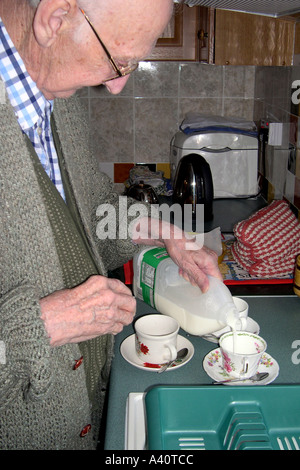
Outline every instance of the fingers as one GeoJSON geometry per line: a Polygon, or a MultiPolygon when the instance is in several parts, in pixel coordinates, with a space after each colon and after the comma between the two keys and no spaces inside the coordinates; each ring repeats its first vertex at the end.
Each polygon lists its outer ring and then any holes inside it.
{"type": "Polygon", "coordinates": [[[110,289],[117,293],[122,293],[126,295],[132,296],[130,289],[123,283],[117,279],[104,277],[105,276],[93,275],[86,281],[80,285],[75,288],[79,296],[86,295],[86,293],[97,292],[103,289],[110,289]]]}
{"type": "Polygon", "coordinates": [[[221,280],[223,280],[222,275],[219,269],[218,262],[218,257],[216,253],[214,251],[210,250],[204,246],[202,249],[202,252],[204,260],[204,270],[207,275],[212,275],[210,276],[216,277],[221,280]]]}
{"type": "Polygon", "coordinates": [[[218,258],[215,252],[205,247],[196,251],[189,250],[181,253],[180,259],[175,260],[180,267],[180,273],[185,280],[189,281],[193,285],[197,285],[205,293],[209,287],[209,281],[207,276],[211,276],[216,277],[222,281],[223,279],[218,266],[218,258]]]}
{"type": "Polygon", "coordinates": [[[122,282],[116,279],[104,278],[97,276],[87,281],[86,289],[84,295],[78,303],[78,307],[85,315],[91,323],[101,322],[102,325],[107,325],[115,331],[120,331],[120,325],[126,325],[131,322],[136,311],[136,301],[131,292],[122,282]]]}
{"type": "Polygon", "coordinates": [[[56,346],[62,345],[68,343],[78,342],[93,338],[100,335],[109,334],[116,334],[120,332],[124,326],[131,323],[136,311],[136,301],[131,292],[121,281],[114,279],[110,279],[100,276],[93,276],[82,284],[72,289],[65,289],[55,292],[40,300],[41,310],[41,316],[50,339],[51,345],[56,346]]]}

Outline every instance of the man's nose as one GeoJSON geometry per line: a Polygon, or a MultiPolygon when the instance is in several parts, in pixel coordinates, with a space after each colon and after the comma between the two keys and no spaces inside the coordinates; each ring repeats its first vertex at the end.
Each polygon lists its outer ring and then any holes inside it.
{"type": "Polygon", "coordinates": [[[131,75],[126,75],[126,76],[114,79],[105,83],[104,84],[109,92],[109,93],[113,94],[117,94],[121,92],[124,87],[130,76],[131,75]]]}

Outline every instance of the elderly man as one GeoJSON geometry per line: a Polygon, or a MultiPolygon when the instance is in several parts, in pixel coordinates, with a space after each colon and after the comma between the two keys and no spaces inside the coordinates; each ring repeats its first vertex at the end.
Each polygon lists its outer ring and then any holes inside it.
{"type": "Polygon", "coordinates": [[[185,277],[202,288],[207,289],[207,273],[220,277],[215,256],[205,249],[185,250],[185,237],[174,241],[173,226],[168,240],[163,238],[158,220],[151,222],[158,231],[154,241],[140,230],[127,239],[99,240],[96,235],[97,207],[107,202],[118,209],[118,196],[113,193],[111,181],[97,170],[97,163],[88,150],[88,130],[84,113],[73,95],[79,88],[103,83],[111,93],[119,93],[140,60],[146,57],[169,21],[173,5],[170,0],[0,0],[0,32],[1,192],[0,215],[1,224],[0,341],[0,449],[92,449],[96,447],[105,392],[112,354],[113,336],[133,320],[137,304],[129,289],[118,280],[106,277],[107,271],[121,265],[133,256],[141,243],[165,246],[185,277]]]}

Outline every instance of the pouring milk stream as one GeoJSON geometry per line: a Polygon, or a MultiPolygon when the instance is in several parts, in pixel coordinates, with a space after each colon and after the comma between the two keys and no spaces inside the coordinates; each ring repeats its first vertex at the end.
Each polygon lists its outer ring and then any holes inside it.
{"type": "Polygon", "coordinates": [[[179,270],[164,248],[155,248],[151,247],[143,250],[134,257],[134,278],[133,285],[134,295],[147,303],[163,314],[171,316],[177,320],[183,330],[191,334],[201,336],[214,332],[228,326],[234,331],[244,329],[246,320],[240,317],[229,290],[219,279],[209,276],[209,290],[203,294],[199,287],[193,286],[179,275],[179,270]]]}

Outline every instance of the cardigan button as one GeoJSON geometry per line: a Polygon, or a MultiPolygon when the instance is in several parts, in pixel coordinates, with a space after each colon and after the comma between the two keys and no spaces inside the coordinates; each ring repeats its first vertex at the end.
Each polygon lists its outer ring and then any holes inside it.
{"type": "Polygon", "coordinates": [[[91,428],[91,424],[86,425],[81,431],[80,436],[80,437],[84,437],[90,432],[91,428]]]}
{"type": "Polygon", "coordinates": [[[73,370],[75,370],[82,364],[83,360],[83,356],[81,356],[77,361],[76,359],[74,366],[73,365],[73,370]]]}

